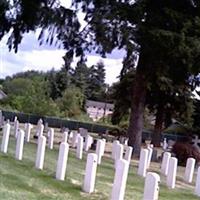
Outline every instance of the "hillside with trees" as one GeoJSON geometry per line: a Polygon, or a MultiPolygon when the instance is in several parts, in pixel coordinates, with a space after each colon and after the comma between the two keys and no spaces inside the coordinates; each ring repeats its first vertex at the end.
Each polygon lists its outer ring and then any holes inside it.
{"type": "Polygon", "coordinates": [[[86,99],[89,99],[99,101],[104,100],[106,83],[105,82],[105,67],[102,61],[90,67],[84,65],[78,64],[75,69],[63,67],[57,71],[53,69],[49,71],[45,72],[32,71],[22,72],[7,77],[3,80],[1,85],[3,91],[9,96],[0,102],[1,108],[6,109],[22,112],[43,115],[55,116],[60,117],[89,120],[86,114],[85,109],[85,103],[86,99]]]}

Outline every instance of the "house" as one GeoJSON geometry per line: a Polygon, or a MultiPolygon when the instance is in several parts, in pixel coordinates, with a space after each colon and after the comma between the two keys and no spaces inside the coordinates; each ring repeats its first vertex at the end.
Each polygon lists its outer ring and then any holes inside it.
{"type": "Polygon", "coordinates": [[[7,97],[7,96],[0,88],[0,100],[1,100],[7,97]]]}
{"type": "Polygon", "coordinates": [[[90,100],[86,100],[86,106],[85,104],[86,111],[89,116],[89,117],[93,119],[93,121],[97,121],[103,117],[107,116],[113,113],[114,105],[115,104],[112,104],[104,102],[94,101],[90,100]]]}

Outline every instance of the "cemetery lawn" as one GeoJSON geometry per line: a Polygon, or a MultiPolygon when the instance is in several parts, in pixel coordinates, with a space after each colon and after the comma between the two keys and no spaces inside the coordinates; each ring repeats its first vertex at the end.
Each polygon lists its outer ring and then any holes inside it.
{"type": "MultiPolygon", "coordinates": [[[[12,137],[9,142],[8,154],[0,153],[0,200],[63,200],[65,199],[70,200],[78,200],[82,199],[95,200],[108,200],[112,189],[112,184],[114,176],[113,163],[109,157],[104,157],[102,160],[102,164],[97,168],[96,187],[95,193],[87,194],[81,191],[81,187],[84,177],[86,155],[83,156],[83,160],[76,159],[74,149],[70,149],[69,153],[66,177],[66,181],[59,181],[54,178],[58,153],[58,145],[55,146],[54,150],[50,150],[46,148],[44,170],[42,171],[35,169],[35,164],[36,144],[34,143],[25,144],[24,148],[23,161],[18,161],[14,159],[15,151],[15,139],[12,137]]],[[[199,198],[192,194],[194,189],[194,182],[192,186],[182,182],[182,177],[183,169],[179,169],[179,172],[177,180],[177,188],[173,190],[169,190],[165,185],[165,178],[161,176],[161,182],[159,200],[197,200],[199,198]]],[[[125,200],[141,200],[142,198],[144,183],[144,179],[136,175],[137,169],[137,164],[135,160],[131,164],[128,177],[125,196],[125,200]]],[[[158,172],[159,168],[159,164],[153,163],[150,170],[158,172]]],[[[1,142],[2,131],[0,137],[0,144],[1,142]]]]}

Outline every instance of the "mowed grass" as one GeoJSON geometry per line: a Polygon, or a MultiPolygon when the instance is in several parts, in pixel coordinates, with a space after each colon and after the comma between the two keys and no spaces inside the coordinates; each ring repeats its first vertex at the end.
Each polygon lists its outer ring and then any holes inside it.
{"type": "MultiPolygon", "coordinates": [[[[15,139],[11,136],[9,143],[8,154],[0,153],[0,200],[58,200],[64,199],[71,200],[85,199],[92,200],[108,200],[110,197],[114,175],[113,161],[109,157],[105,157],[102,159],[102,163],[97,169],[95,192],[91,194],[84,193],[81,189],[84,177],[86,160],[86,155],[85,153],[82,160],[78,160],[75,156],[75,150],[70,148],[65,181],[59,181],[54,178],[55,176],[56,163],[58,155],[58,143],[53,150],[46,149],[44,168],[43,171],[35,169],[36,145],[34,142],[30,143],[24,145],[23,161],[18,161],[14,159],[15,151],[15,139]]],[[[192,185],[182,184],[182,171],[178,176],[178,185],[176,189],[170,191],[165,185],[165,178],[161,176],[160,194],[158,199],[165,200],[195,200],[199,199],[197,196],[193,195],[194,183],[192,185]]],[[[125,195],[125,200],[141,200],[142,198],[144,186],[144,179],[136,175],[137,169],[137,162],[133,161],[130,166],[125,195]]],[[[159,173],[159,166],[157,163],[152,166],[151,170],[155,171],[159,173]]],[[[2,131],[0,134],[0,142],[1,144],[2,131]]]]}

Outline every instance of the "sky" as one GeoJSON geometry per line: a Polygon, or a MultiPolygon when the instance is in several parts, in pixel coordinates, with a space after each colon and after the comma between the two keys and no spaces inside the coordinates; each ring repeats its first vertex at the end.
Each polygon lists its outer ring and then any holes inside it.
{"type": "MultiPolygon", "coordinates": [[[[37,32],[33,33],[26,34],[23,39],[21,44],[19,45],[19,49],[16,55],[13,51],[9,52],[6,44],[7,40],[7,37],[4,37],[0,44],[0,78],[5,78],[6,76],[10,76],[18,72],[30,70],[34,70],[45,71],[50,70],[53,68],[57,70],[61,68],[64,63],[62,58],[65,54],[65,50],[61,49],[57,49],[55,46],[51,46],[45,45],[40,46],[38,40],[37,41],[38,36],[37,32]]],[[[106,78],[105,82],[111,85],[112,83],[117,81],[117,77],[119,76],[122,66],[122,62],[124,54],[124,52],[115,50],[113,53],[106,58],[101,58],[100,56],[93,54],[87,56],[87,66],[91,66],[99,61],[103,61],[105,66],[106,72],[106,78]]],[[[82,13],[80,13],[79,16],[83,27],[85,23],[83,19],[84,17],[82,13]]],[[[69,7],[69,1],[63,0],[63,4],[67,7],[69,7]]],[[[75,62],[71,66],[75,66],[75,62]]]]}

